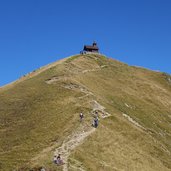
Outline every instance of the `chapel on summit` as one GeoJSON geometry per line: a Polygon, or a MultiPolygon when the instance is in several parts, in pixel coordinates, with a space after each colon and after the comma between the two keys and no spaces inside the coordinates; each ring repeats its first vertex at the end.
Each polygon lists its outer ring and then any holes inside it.
{"type": "Polygon", "coordinates": [[[94,53],[99,53],[99,49],[96,42],[94,41],[92,45],[84,45],[84,47],[82,51],[80,52],[81,54],[94,53]]]}

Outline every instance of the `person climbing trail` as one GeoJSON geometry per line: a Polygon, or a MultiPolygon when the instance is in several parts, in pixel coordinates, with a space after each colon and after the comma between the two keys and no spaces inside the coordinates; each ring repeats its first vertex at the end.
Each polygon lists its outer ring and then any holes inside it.
{"type": "Polygon", "coordinates": [[[55,164],[60,165],[64,164],[63,163],[63,160],[61,158],[60,153],[57,157],[57,163],[55,164]]]}
{"type": "Polygon", "coordinates": [[[54,164],[61,165],[63,164],[63,160],[61,158],[60,154],[57,156],[55,155],[53,160],[54,164]]]}
{"type": "Polygon", "coordinates": [[[81,111],[80,116],[80,122],[82,122],[84,117],[83,113],[81,111]]]}
{"type": "Polygon", "coordinates": [[[92,126],[96,128],[98,127],[99,121],[98,117],[95,117],[93,121],[93,122],[92,126]]]}
{"type": "Polygon", "coordinates": [[[97,116],[94,121],[95,128],[99,127],[98,126],[98,121],[99,123],[98,118],[97,116]]]}
{"type": "Polygon", "coordinates": [[[57,163],[57,156],[55,154],[53,161],[56,165],[57,163]]]}

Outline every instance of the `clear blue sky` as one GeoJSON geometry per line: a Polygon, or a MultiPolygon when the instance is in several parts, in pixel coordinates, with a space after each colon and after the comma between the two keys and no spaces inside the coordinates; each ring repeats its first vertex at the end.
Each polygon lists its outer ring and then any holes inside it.
{"type": "Polygon", "coordinates": [[[132,65],[142,66],[154,70],[159,70],[163,72],[171,73],[171,0],[14,0],[0,1],[0,86],[4,85],[19,78],[23,75],[33,70],[62,58],[79,53],[84,44],[91,44],[93,40],[96,40],[102,53],[108,56],[132,65]]]}

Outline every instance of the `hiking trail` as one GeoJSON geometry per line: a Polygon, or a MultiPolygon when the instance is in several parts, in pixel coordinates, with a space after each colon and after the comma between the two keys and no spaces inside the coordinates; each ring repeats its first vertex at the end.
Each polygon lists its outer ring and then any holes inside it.
{"type": "Polygon", "coordinates": [[[71,135],[63,142],[62,146],[56,149],[54,153],[54,155],[56,155],[61,154],[63,162],[64,162],[63,167],[63,171],[68,171],[68,158],[71,153],[71,151],[81,144],[84,140],[87,137],[95,131],[95,128],[87,128],[86,131],[84,127],[82,127],[82,128],[71,135]]]}
{"type": "MultiPolygon", "coordinates": [[[[96,129],[97,128],[92,127],[91,124],[82,123],[80,127],[74,132],[70,135],[63,141],[62,145],[55,150],[54,155],[62,154],[61,155],[61,157],[64,163],[63,166],[63,171],[68,171],[68,159],[72,151],[77,147],[83,143],[85,139],[93,133],[96,129]]],[[[98,117],[102,118],[102,119],[110,116],[110,114],[105,111],[105,107],[104,107],[97,102],[96,100],[89,101],[92,107],[92,111],[89,113],[93,116],[92,117],[95,115],[95,111],[98,111],[98,117]]],[[[89,95],[93,95],[94,94],[84,87],[78,86],[77,89],[78,87],[80,91],[85,93],[85,96],[89,95]]],[[[70,165],[71,168],[77,169],[81,171],[82,171],[86,170],[84,168],[79,166],[77,167],[73,165],[70,165]]],[[[65,88],[75,89],[74,88],[76,87],[70,87],[66,86],[65,88]]],[[[78,165],[82,164],[78,161],[76,162],[81,164],[78,165]]]]}

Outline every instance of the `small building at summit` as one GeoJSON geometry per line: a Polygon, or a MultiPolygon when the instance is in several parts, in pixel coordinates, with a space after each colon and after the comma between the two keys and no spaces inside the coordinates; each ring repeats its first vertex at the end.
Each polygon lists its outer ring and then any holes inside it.
{"type": "Polygon", "coordinates": [[[96,42],[92,42],[94,43],[91,45],[84,45],[84,47],[82,51],[81,50],[81,54],[92,53],[99,53],[99,49],[96,42]]]}

